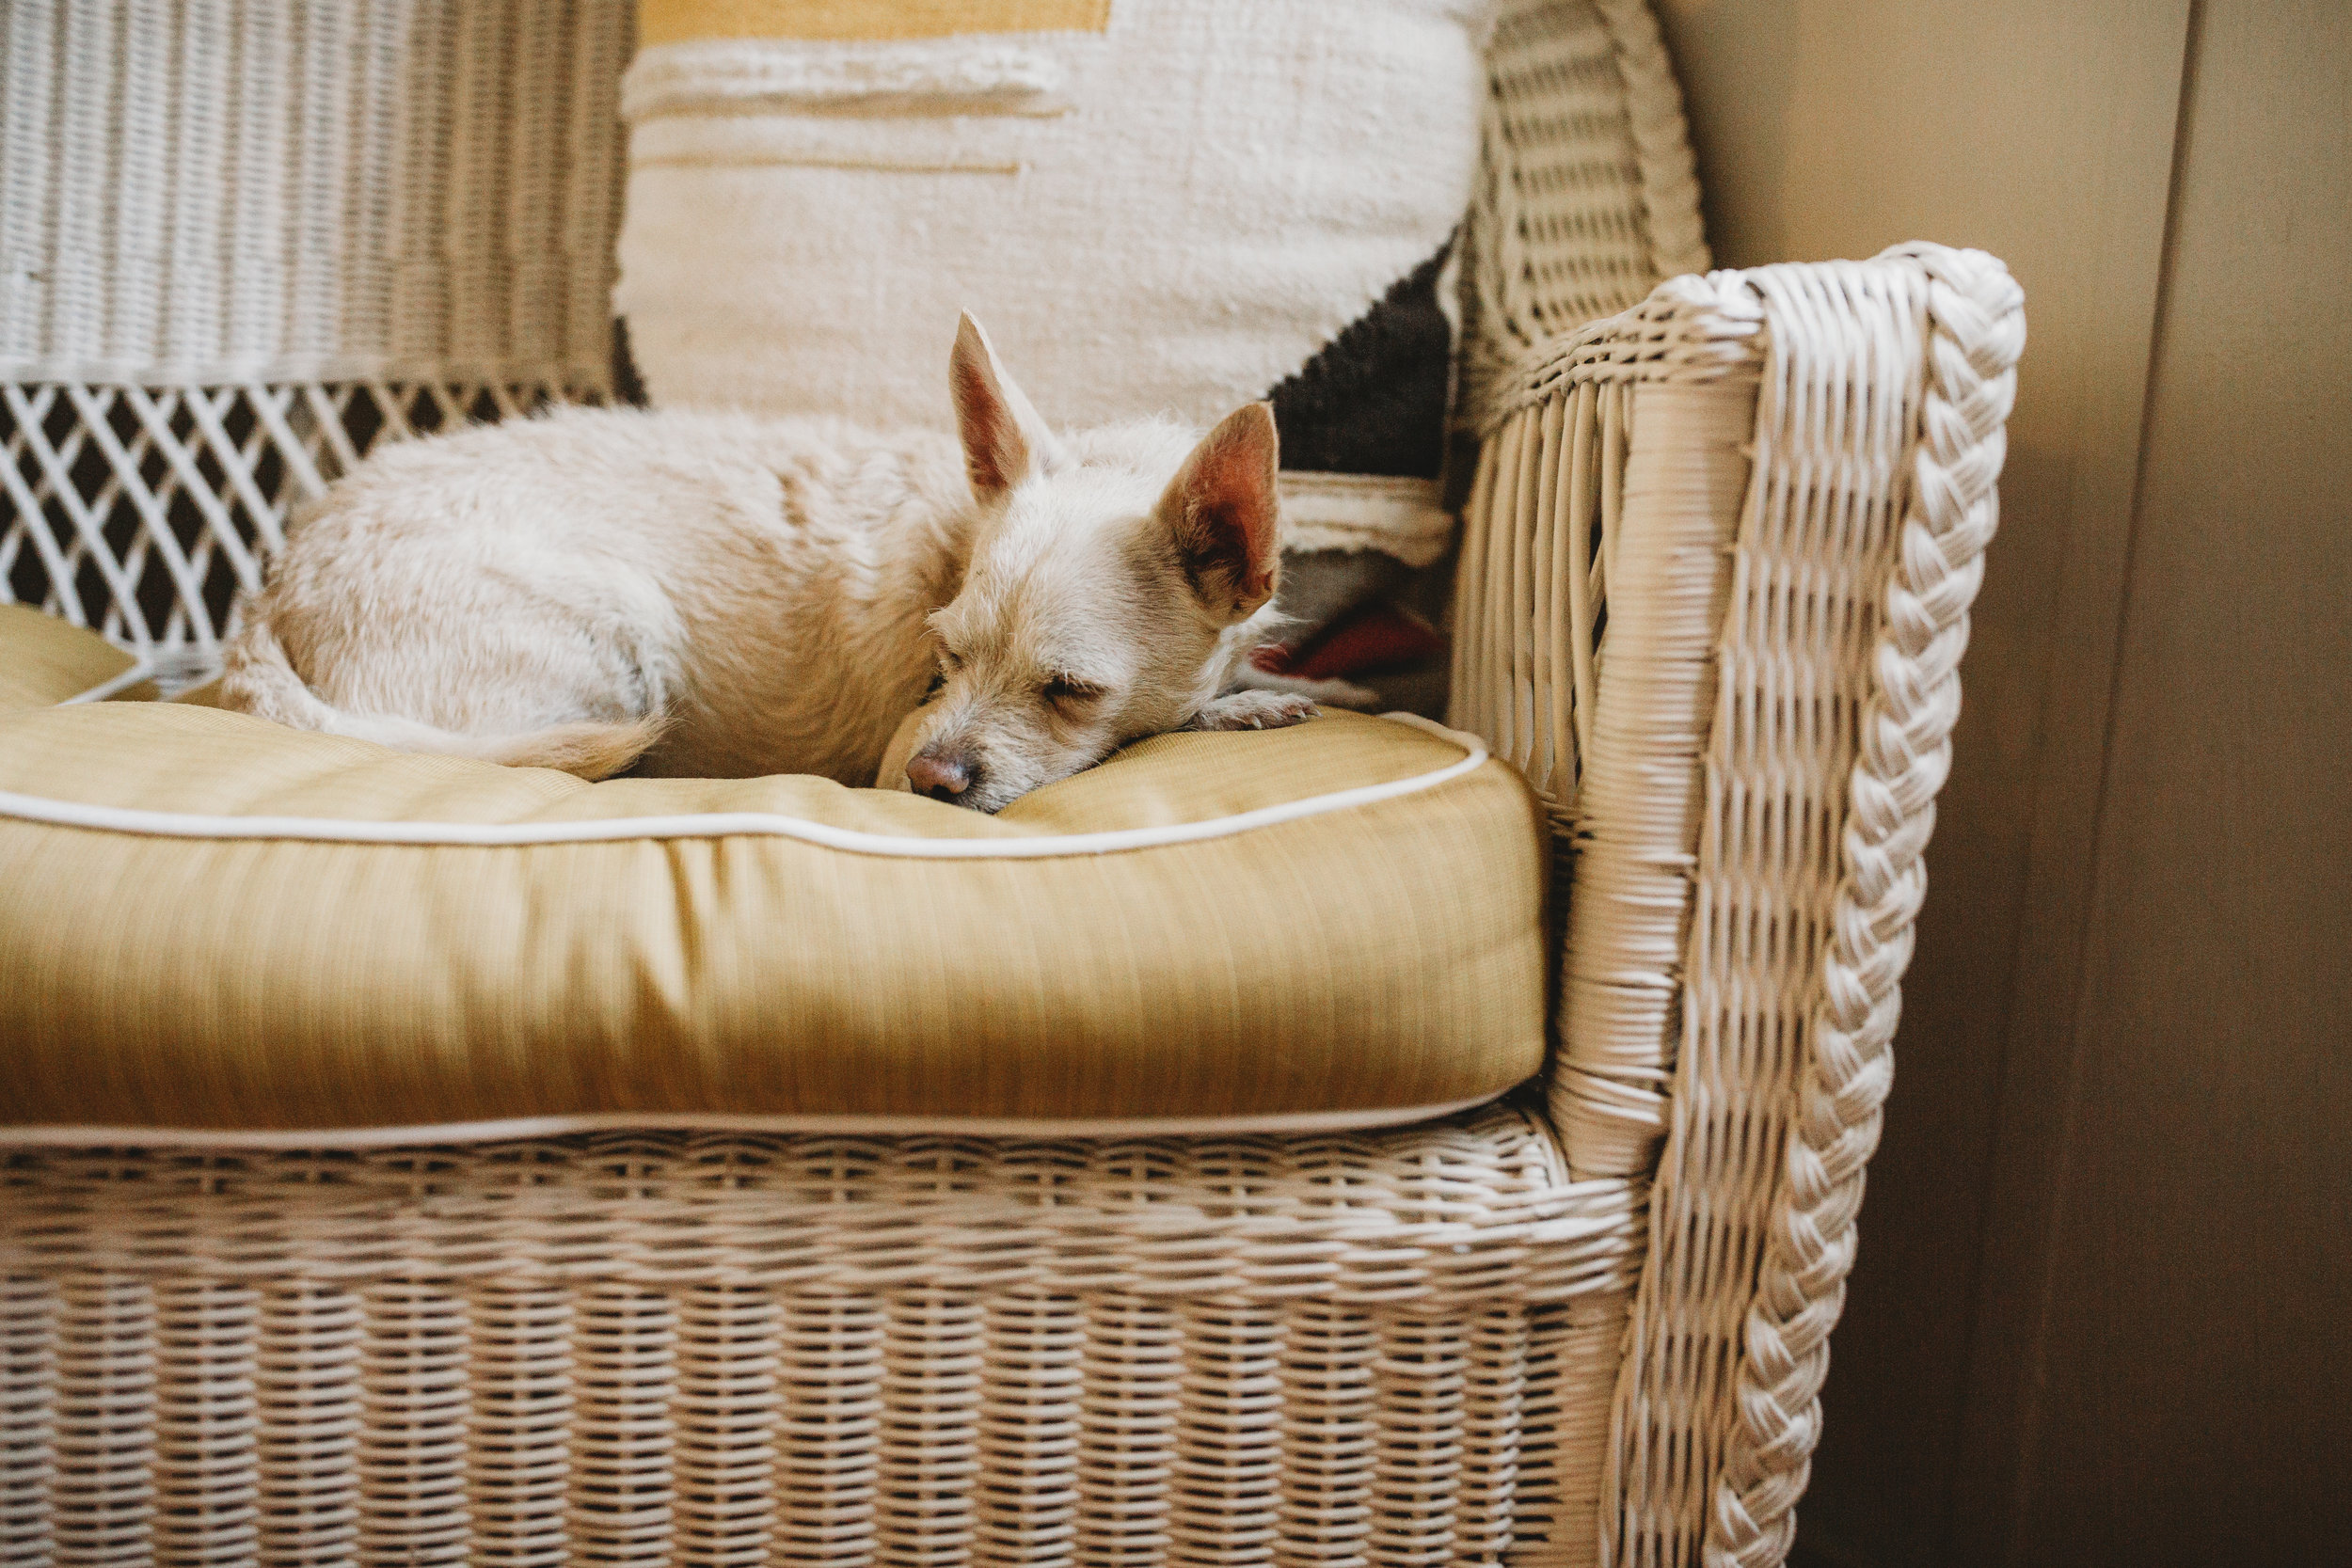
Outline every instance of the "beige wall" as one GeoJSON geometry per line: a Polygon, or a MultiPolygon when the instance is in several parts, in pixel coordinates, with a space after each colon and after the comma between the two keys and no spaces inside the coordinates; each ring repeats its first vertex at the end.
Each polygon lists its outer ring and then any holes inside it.
{"type": "Polygon", "coordinates": [[[1836,1345],[1826,1432],[1803,1537],[1820,1560],[1859,1563],[2257,1561],[2347,1524],[2345,1488],[2309,1484],[2352,1435],[2351,1356],[2328,1350],[2321,1315],[2352,1316],[2352,1016],[2344,987],[2352,906],[2352,444],[2344,382],[2352,372],[2352,6],[2320,0],[1658,0],[1689,96],[1716,254],[1725,265],[1867,253],[1906,237],[1980,245],[2006,258],[2026,290],[2030,331],[2004,486],[2004,522],[1975,622],[1957,766],[1942,809],[1884,1147],[1872,1171],[1862,1262],[1836,1345]]]}

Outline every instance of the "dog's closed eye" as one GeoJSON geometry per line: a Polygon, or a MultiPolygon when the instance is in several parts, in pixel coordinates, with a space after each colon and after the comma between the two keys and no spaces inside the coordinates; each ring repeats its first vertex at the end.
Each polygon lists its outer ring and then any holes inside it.
{"type": "Polygon", "coordinates": [[[1057,677],[1045,683],[1041,693],[1047,702],[1065,716],[1075,717],[1081,715],[1106,694],[1105,688],[1067,677],[1057,677]]]}

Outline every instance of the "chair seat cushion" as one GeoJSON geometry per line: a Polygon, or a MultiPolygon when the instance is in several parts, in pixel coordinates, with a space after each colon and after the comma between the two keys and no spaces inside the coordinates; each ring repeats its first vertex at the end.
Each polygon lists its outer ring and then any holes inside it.
{"type": "Polygon", "coordinates": [[[131,702],[0,713],[0,1120],[16,1129],[388,1130],[693,1119],[805,1126],[1341,1126],[1399,1120],[1493,1096],[1536,1072],[1544,1051],[1546,832],[1519,776],[1451,732],[1343,715],[1278,732],[1155,736],[989,817],[938,802],[807,778],[607,781],[398,752],[199,705],[131,702]]]}
{"type": "MultiPolygon", "coordinates": [[[[60,704],[100,689],[131,671],[136,660],[98,635],[26,605],[0,603],[0,712],[60,704]]],[[[151,700],[156,693],[152,686],[141,681],[120,695],[151,700]]]]}

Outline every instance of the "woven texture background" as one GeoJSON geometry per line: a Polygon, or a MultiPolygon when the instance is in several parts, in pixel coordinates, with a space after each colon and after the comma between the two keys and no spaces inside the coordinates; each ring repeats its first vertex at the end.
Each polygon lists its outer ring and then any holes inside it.
{"type": "Polygon", "coordinates": [[[0,377],[19,381],[163,384],[380,378],[603,385],[609,373],[611,259],[618,196],[617,83],[632,33],[628,0],[60,0],[0,7],[0,377]]]}
{"type": "Polygon", "coordinates": [[[1668,1005],[1583,1009],[1575,954],[1549,1120],[1507,1106],[1437,1125],[1335,1137],[1065,1142],[685,1135],[276,1156],[108,1150],[10,1155],[0,1215],[0,1397],[23,1434],[0,1466],[0,1523],[24,1549],[140,1558],[194,1542],[384,1560],[792,1555],[863,1560],[1773,1563],[1785,1556],[1820,1419],[1818,1390],[1848,1268],[1947,740],[2023,331],[2018,292],[1990,258],[1921,246],[1873,261],[1681,279],[1524,366],[1473,498],[1455,706],[1542,786],[1593,864],[1613,851],[1658,885],[1579,881],[1570,916],[1649,967],[1609,981],[1668,1005]],[[1580,711],[1584,648],[1600,707],[1628,679],[1687,684],[1678,732],[1659,736],[1580,711]],[[1668,812],[1601,782],[1661,755],[1668,812]],[[1751,395],[1748,483],[1723,482],[1751,395]],[[1643,581],[1660,616],[1618,606],[1643,581]]]}
{"type": "Polygon", "coordinates": [[[1495,1560],[1518,1544],[1590,1540],[1607,1392],[1640,1243],[1638,1192],[1626,1182],[1564,1183],[1547,1132],[1503,1110],[1389,1136],[1073,1143],[650,1135],[365,1155],[199,1156],[97,1151],[18,1155],[0,1171],[0,1547],[8,1560],[1073,1562],[1495,1560]]]}

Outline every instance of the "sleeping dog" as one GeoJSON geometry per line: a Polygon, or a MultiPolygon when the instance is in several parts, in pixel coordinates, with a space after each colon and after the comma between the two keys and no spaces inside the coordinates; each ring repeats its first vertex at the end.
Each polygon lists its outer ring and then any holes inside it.
{"type": "Polygon", "coordinates": [[[709,414],[580,410],[383,449],[335,486],[292,534],[227,650],[223,701],[264,719],[404,748],[606,777],[617,772],[711,777],[802,772],[907,789],[992,813],[1030,789],[1089,767],[1130,739],[1168,730],[1279,727],[1314,715],[1297,694],[1230,689],[1245,657],[1273,627],[1279,552],[1276,430],[1266,404],[1244,405],[1203,436],[1162,420],[1057,434],[1044,424],[967,314],[949,360],[958,436],[878,436],[838,422],[709,414]]]}

